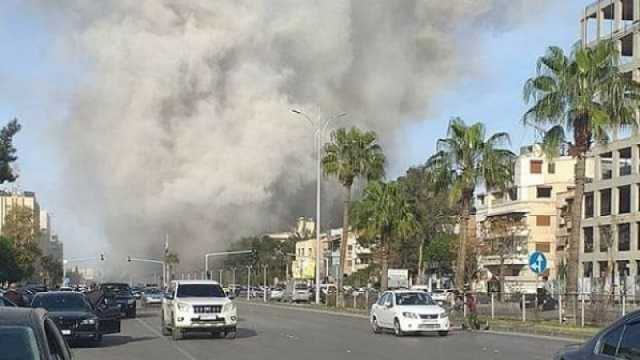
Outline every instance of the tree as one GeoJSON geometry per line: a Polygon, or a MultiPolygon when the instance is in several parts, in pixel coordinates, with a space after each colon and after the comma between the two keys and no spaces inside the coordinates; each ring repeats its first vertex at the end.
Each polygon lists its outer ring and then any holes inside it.
{"type": "Polygon", "coordinates": [[[373,181],[368,184],[364,191],[362,199],[356,202],[353,207],[354,227],[358,234],[358,240],[361,245],[373,248],[378,254],[381,260],[381,272],[380,276],[382,289],[386,289],[388,285],[387,273],[389,268],[389,257],[396,244],[402,239],[406,239],[417,229],[418,225],[415,219],[410,205],[404,196],[397,182],[386,183],[378,181],[373,181]]]}
{"type": "MultiPolygon", "coordinates": [[[[413,236],[406,242],[401,250],[406,253],[413,255],[410,260],[416,259],[413,267],[416,271],[419,283],[423,283],[424,267],[426,258],[425,252],[430,242],[444,234],[452,234],[455,220],[455,208],[448,206],[448,184],[439,176],[431,172],[423,165],[409,168],[404,176],[398,178],[398,182],[407,200],[412,207],[412,211],[419,226],[413,236]]],[[[440,262],[445,258],[440,258],[437,266],[446,265],[440,262]]]]}
{"type": "Polygon", "coordinates": [[[257,255],[255,265],[249,255],[238,255],[230,256],[225,259],[224,264],[226,269],[235,268],[238,270],[236,274],[236,282],[246,283],[246,266],[254,266],[254,271],[262,270],[261,265],[267,265],[270,278],[286,279],[288,277],[286,272],[289,266],[289,255],[295,253],[295,245],[296,239],[301,239],[302,234],[296,234],[290,238],[283,240],[273,239],[267,236],[253,236],[243,238],[233,243],[230,247],[229,251],[240,250],[255,249],[257,255]]]}
{"type": "MultiPolygon", "coordinates": [[[[524,123],[534,126],[543,133],[542,143],[545,154],[556,155],[559,144],[568,144],[570,154],[576,159],[575,172],[575,198],[577,204],[581,204],[584,192],[586,160],[585,156],[593,141],[606,139],[608,131],[617,131],[618,128],[635,124],[635,113],[639,104],[640,87],[628,77],[618,72],[619,53],[613,41],[600,41],[595,47],[583,47],[576,45],[568,57],[559,47],[549,47],[545,55],[538,59],[536,75],[526,81],[523,92],[525,102],[533,105],[523,116],[524,123]],[[564,136],[572,132],[573,142],[568,142],[564,136]]],[[[573,293],[577,292],[580,234],[581,228],[582,206],[573,206],[571,215],[572,227],[568,245],[567,274],[567,290],[573,293]]]]}
{"type": "Polygon", "coordinates": [[[476,186],[483,183],[489,188],[499,188],[506,189],[512,181],[513,165],[515,154],[502,147],[511,143],[508,134],[501,132],[494,134],[487,138],[484,125],[479,122],[469,126],[460,118],[453,118],[449,124],[447,138],[439,139],[437,143],[437,152],[427,162],[427,167],[436,174],[450,183],[449,194],[449,201],[453,204],[459,204],[459,221],[460,227],[455,280],[457,287],[462,287],[465,282],[465,271],[468,225],[472,198],[476,186]]]}
{"type": "Polygon", "coordinates": [[[338,293],[342,291],[343,274],[345,270],[348,235],[350,224],[349,220],[352,185],[357,178],[363,177],[369,180],[375,180],[383,178],[385,158],[382,149],[377,142],[377,134],[371,131],[365,132],[353,127],[349,130],[342,128],[331,133],[331,141],[324,146],[325,153],[322,159],[322,164],[325,174],[335,176],[344,188],[344,197],[343,220],[342,239],[340,249],[340,262],[337,287],[338,293]]]}
{"type": "Polygon", "coordinates": [[[39,230],[34,219],[34,210],[25,206],[15,205],[10,208],[5,217],[5,222],[2,228],[2,236],[6,237],[14,243],[15,249],[16,261],[21,270],[24,277],[30,277],[33,273],[35,269],[35,265],[41,253],[36,240],[39,236],[39,230]]]}
{"type": "Polygon", "coordinates": [[[23,279],[24,275],[22,267],[18,263],[18,251],[13,240],[4,236],[0,236],[0,283],[7,282],[15,282],[23,279]]]}
{"type": "Polygon", "coordinates": [[[488,256],[497,256],[499,260],[498,272],[500,301],[504,301],[505,287],[506,260],[515,256],[521,253],[522,249],[526,252],[527,247],[526,240],[524,242],[521,234],[527,230],[524,214],[518,213],[511,213],[487,218],[483,223],[481,228],[484,235],[485,243],[490,244],[484,254],[488,256]]]}
{"type": "Polygon", "coordinates": [[[62,269],[62,263],[56,260],[50,256],[43,256],[41,259],[42,268],[46,275],[46,279],[48,279],[48,284],[58,284],[62,283],[63,270],[62,269]]]}
{"type": "Polygon", "coordinates": [[[20,131],[21,127],[17,119],[13,119],[0,130],[0,184],[7,182],[12,182],[16,180],[18,176],[10,165],[17,160],[16,150],[13,144],[13,137],[20,131]]]}

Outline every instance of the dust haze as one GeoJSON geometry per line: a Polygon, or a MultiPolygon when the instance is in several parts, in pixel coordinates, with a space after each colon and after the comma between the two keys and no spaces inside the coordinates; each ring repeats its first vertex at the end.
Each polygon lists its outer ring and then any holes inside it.
{"type": "MultiPolygon", "coordinates": [[[[65,233],[67,252],[80,254],[95,248],[105,249],[116,260],[128,255],[158,257],[162,254],[165,233],[169,235],[171,250],[179,253],[183,268],[199,269],[204,252],[221,249],[239,236],[287,229],[300,215],[314,215],[314,169],[311,130],[307,122],[289,111],[295,107],[319,118],[340,112],[348,112],[339,125],[353,125],[377,131],[391,161],[403,156],[402,125],[427,117],[431,98],[456,85],[456,80],[483,71],[471,59],[482,50],[479,45],[482,35],[511,29],[541,11],[544,1],[514,0],[340,1],[171,1],[165,0],[99,1],[42,1],[32,4],[49,22],[60,54],[76,64],[83,75],[74,90],[64,125],[57,129],[61,147],[65,149],[65,184],[76,193],[67,210],[82,220],[91,237],[65,233]]],[[[327,184],[325,220],[335,223],[338,193],[332,183],[327,184]]],[[[115,275],[123,262],[113,260],[111,269],[115,275]]]]}

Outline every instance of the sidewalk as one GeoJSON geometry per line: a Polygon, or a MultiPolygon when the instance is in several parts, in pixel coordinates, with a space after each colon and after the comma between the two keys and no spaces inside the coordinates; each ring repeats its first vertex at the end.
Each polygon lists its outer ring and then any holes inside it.
{"type": "MultiPolygon", "coordinates": [[[[548,337],[563,338],[567,340],[583,341],[595,335],[601,328],[589,327],[582,328],[569,325],[560,325],[556,322],[552,321],[528,321],[524,322],[516,320],[506,319],[499,319],[489,320],[481,316],[481,322],[489,321],[490,328],[488,333],[498,333],[496,334],[511,333],[525,336],[548,337]]],[[[265,303],[260,300],[252,300],[248,302],[246,299],[236,299],[234,300],[242,303],[249,303],[253,305],[293,309],[303,311],[320,313],[364,319],[368,318],[368,311],[362,309],[327,307],[326,305],[304,304],[294,304],[274,302],[265,303]]],[[[460,330],[459,319],[452,319],[452,328],[460,330]]]]}

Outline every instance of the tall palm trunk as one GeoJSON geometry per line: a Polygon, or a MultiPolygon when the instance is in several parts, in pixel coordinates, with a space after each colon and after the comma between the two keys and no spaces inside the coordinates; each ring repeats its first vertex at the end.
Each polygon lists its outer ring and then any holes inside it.
{"type": "MultiPolygon", "coordinates": [[[[381,289],[384,290],[388,289],[388,272],[389,264],[388,266],[389,252],[390,252],[387,245],[383,245],[383,247],[381,257],[381,273],[380,277],[381,285],[381,289]]],[[[382,243],[385,244],[384,234],[381,240],[382,243]]]]}
{"type": "Polygon", "coordinates": [[[466,190],[462,197],[462,207],[460,223],[458,252],[457,253],[455,282],[457,287],[460,289],[464,288],[466,255],[466,247],[468,227],[470,196],[469,192],[466,190]]]}
{"type": "MultiPolygon", "coordinates": [[[[571,234],[569,238],[568,248],[566,288],[569,294],[576,294],[578,290],[578,277],[579,249],[581,228],[582,208],[582,201],[584,192],[586,160],[583,154],[579,154],[577,160],[575,167],[575,193],[573,205],[571,211],[571,217],[572,223],[571,234]]],[[[577,298],[570,296],[572,303],[569,309],[573,309],[573,313],[576,323],[578,322],[577,311],[577,298]]]]}
{"type": "MultiPolygon", "coordinates": [[[[343,186],[345,192],[344,197],[343,220],[342,238],[340,246],[340,264],[338,273],[337,286],[337,290],[339,295],[341,295],[343,287],[344,275],[346,271],[346,259],[348,244],[348,237],[350,218],[351,184],[343,186]]],[[[337,297],[341,299],[341,296],[337,297]]]]}

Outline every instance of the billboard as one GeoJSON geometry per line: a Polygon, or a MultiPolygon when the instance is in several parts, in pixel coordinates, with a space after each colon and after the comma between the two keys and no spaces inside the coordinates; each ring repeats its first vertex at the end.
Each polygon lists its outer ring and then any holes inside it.
{"type": "Polygon", "coordinates": [[[408,269],[388,269],[388,275],[387,273],[388,283],[388,288],[409,288],[409,276],[408,269]]]}

